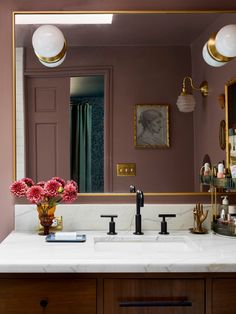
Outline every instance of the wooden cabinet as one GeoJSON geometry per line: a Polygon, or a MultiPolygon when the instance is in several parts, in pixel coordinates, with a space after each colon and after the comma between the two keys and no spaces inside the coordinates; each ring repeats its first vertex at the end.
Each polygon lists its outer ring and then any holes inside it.
{"type": "Polygon", "coordinates": [[[104,284],[104,314],[157,314],[161,313],[170,314],[205,314],[205,283],[204,279],[105,279],[104,284]]]}
{"type": "Polygon", "coordinates": [[[0,279],[0,314],[36,314],[40,313],[57,314],[78,314],[96,314],[96,279],[64,279],[54,278],[50,279],[28,278],[22,279],[0,279]]]}
{"type": "Polygon", "coordinates": [[[235,314],[236,312],[236,279],[234,278],[224,279],[218,278],[212,280],[212,314],[235,314]]]}
{"type": "Polygon", "coordinates": [[[236,273],[143,273],[105,273],[97,274],[93,273],[87,274],[63,274],[59,273],[43,274],[2,274],[0,276],[0,314],[114,314],[236,314],[236,273]]]}

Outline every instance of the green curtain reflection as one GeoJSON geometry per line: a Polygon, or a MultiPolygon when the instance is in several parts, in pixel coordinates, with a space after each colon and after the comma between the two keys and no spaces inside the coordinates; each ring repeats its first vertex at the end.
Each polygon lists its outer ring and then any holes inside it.
{"type": "Polygon", "coordinates": [[[91,171],[92,165],[91,152],[92,118],[92,106],[88,103],[81,104],[71,104],[71,126],[70,130],[71,134],[70,138],[71,140],[71,178],[79,183],[79,192],[92,192],[92,184],[91,171]]]}

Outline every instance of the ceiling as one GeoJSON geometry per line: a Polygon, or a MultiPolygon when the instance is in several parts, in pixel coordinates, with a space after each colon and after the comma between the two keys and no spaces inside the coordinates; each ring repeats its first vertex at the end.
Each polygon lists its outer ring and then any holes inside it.
{"type": "MultiPolygon", "coordinates": [[[[189,45],[212,23],[222,14],[218,13],[162,13],[142,14],[114,14],[112,24],[94,25],[58,25],[64,34],[67,41],[68,46],[112,46],[129,45],[133,46],[144,45],[189,45]]],[[[31,47],[31,40],[33,33],[39,25],[16,25],[16,47],[31,47]]]]}

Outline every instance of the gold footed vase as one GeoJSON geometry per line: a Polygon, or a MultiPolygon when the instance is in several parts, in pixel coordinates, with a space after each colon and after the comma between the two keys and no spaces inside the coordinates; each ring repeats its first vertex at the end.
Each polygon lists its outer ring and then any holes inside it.
{"type": "Polygon", "coordinates": [[[51,206],[48,204],[40,204],[42,205],[37,205],[38,216],[40,221],[40,223],[43,227],[43,231],[40,231],[39,234],[42,235],[47,235],[49,234],[50,226],[52,225],[54,217],[55,209],[56,211],[56,206],[51,206]]]}

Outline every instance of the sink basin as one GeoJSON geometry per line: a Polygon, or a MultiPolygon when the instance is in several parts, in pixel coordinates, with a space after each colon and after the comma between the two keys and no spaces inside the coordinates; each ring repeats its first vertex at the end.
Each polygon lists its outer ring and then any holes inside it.
{"type": "Polygon", "coordinates": [[[174,236],[166,235],[164,236],[114,236],[94,237],[94,243],[95,251],[105,252],[115,254],[124,255],[129,255],[133,254],[137,255],[150,256],[163,254],[167,255],[186,252],[191,252],[196,249],[194,243],[186,236],[174,236]]]}

